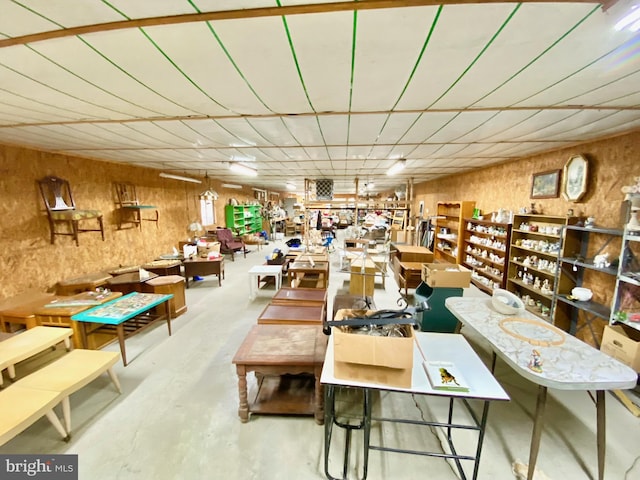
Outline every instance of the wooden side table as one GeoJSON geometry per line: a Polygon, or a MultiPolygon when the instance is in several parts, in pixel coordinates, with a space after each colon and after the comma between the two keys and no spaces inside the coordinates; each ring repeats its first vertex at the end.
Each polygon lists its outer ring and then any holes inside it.
{"type": "Polygon", "coordinates": [[[173,294],[173,298],[169,302],[169,306],[171,313],[171,317],[174,318],[186,312],[187,308],[185,294],[185,279],[179,275],[162,275],[146,282],[143,287],[143,291],[148,293],[167,294],[173,294]]]}
{"type": "Polygon", "coordinates": [[[256,413],[313,415],[317,424],[323,424],[324,417],[323,389],[320,380],[327,344],[327,337],[322,333],[322,326],[254,325],[233,358],[238,377],[239,406],[238,413],[243,424],[249,421],[249,412],[256,413]],[[281,384],[293,380],[287,375],[303,375],[313,375],[313,388],[300,389],[278,388],[281,384]],[[246,373],[254,371],[258,382],[258,390],[250,403],[248,395],[246,373]]]}
{"type": "Polygon", "coordinates": [[[312,265],[311,262],[295,261],[289,265],[288,274],[291,287],[304,287],[308,285],[312,288],[328,289],[329,274],[329,262],[316,262],[312,265]]]}
{"type": "Polygon", "coordinates": [[[11,333],[15,329],[24,327],[30,329],[38,325],[35,316],[35,311],[56,298],[53,294],[31,290],[10,298],[5,299],[0,302],[0,331],[11,333]],[[14,326],[19,325],[19,327],[14,326]]]}

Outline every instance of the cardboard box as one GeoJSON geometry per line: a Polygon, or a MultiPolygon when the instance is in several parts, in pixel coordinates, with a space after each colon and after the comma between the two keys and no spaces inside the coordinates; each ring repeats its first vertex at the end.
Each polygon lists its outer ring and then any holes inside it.
{"type": "Polygon", "coordinates": [[[424,263],[422,269],[422,280],[428,285],[433,288],[467,288],[470,286],[471,272],[472,271],[460,265],[448,263],[424,263]]]}
{"type": "Polygon", "coordinates": [[[640,372],[640,332],[630,327],[618,324],[612,326],[608,325],[605,327],[600,350],[632,368],[637,372],[640,372]]]}
{"type": "MultiPolygon", "coordinates": [[[[346,332],[339,327],[332,327],[332,337],[334,344],[334,376],[339,379],[393,386],[403,388],[410,388],[412,383],[413,354],[414,346],[414,335],[412,325],[403,325],[408,337],[387,337],[358,334],[346,332]]],[[[352,310],[339,310],[336,314],[336,321],[344,318],[352,310]]]]}
{"type": "Polygon", "coordinates": [[[197,243],[197,252],[200,257],[207,258],[208,254],[212,252],[220,254],[220,246],[221,246],[220,242],[215,241],[199,240],[197,243]]]}

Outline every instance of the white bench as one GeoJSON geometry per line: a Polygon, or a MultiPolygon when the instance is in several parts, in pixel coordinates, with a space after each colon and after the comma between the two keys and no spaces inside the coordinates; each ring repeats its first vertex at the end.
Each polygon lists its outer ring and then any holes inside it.
{"type": "Polygon", "coordinates": [[[70,395],[91,382],[104,372],[108,373],[118,392],[121,393],[120,384],[112,367],[120,358],[120,354],[116,352],[76,349],[53,362],[19,380],[13,385],[0,391],[0,410],[2,414],[0,421],[0,445],[17,435],[45,414],[64,439],[68,441],[71,430],[70,395]],[[53,411],[53,407],[59,403],[63,404],[64,428],[53,411]]]}
{"type": "Polygon", "coordinates": [[[0,387],[3,383],[2,370],[7,369],[10,379],[15,379],[15,365],[20,362],[37,354],[61,342],[64,342],[66,349],[70,351],[71,347],[70,337],[74,331],[70,328],[65,328],[38,326],[21,333],[14,335],[7,339],[0,342],[0,387]]]}

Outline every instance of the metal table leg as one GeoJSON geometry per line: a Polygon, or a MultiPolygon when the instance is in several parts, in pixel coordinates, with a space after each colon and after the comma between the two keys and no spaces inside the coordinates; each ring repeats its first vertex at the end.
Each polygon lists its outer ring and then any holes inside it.
{"type": "Polygon", "coordinates": [[[532,436],[530,450],[527,480],[533,480],[534,472],[537,459],[543,426],[543,418],[546,405],[547,389],[545,386],[540,385],[538,391],[536,411],[532,436]]]}

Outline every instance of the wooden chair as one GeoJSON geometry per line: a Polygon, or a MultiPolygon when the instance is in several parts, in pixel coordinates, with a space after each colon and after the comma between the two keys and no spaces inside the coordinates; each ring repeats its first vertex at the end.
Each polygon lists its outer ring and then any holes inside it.
{"type": "Polygon", "coordinates": [[[155,222],[158,228],[159,213],[156,206],[152,205],[141,205],[138,199],[135,185],[128,183],[116,183],[115,186],[117,198],[118,212],[118,230],[122,229],[122,224],[129,223],[138,226],[142,229],[142,221],[148,221],[155,222]],[[155,212],[155,216],[145,218],[141,216],[143,210],[151,210],[155,212]]]}
{"type": "Polygon", "coordinates": [[[216,235],[220,244],[220,249],[221,253],[231,253],[232,257],[232,261],[235,261],[235,252],[239,251],[243,252],[245,259],[246,257],[246,252],[247,252],[245,243],[238,237],[234,236],[230,229],[224,228],[220,228],[216,230],[216,235]]]}
{"type": "Polygon", "coordinates": [[[57,235],[73,236],[77,246],[79,245],[78,234],[82,232],[100,231],[104,242],[103,214],[98,210],[82,210],[76,208],[68,181],[54,176],[48,176],[38,180],[40,191],[47,211],[51,234],[51,244],[54,244],[56,234],[57,235]],[[88,220],[97,220],[99,228],[80,228],[79,223],[88,220]],[[68,231],[60,231],[55,228],[60,224],[67,225],[68,231]]]}

